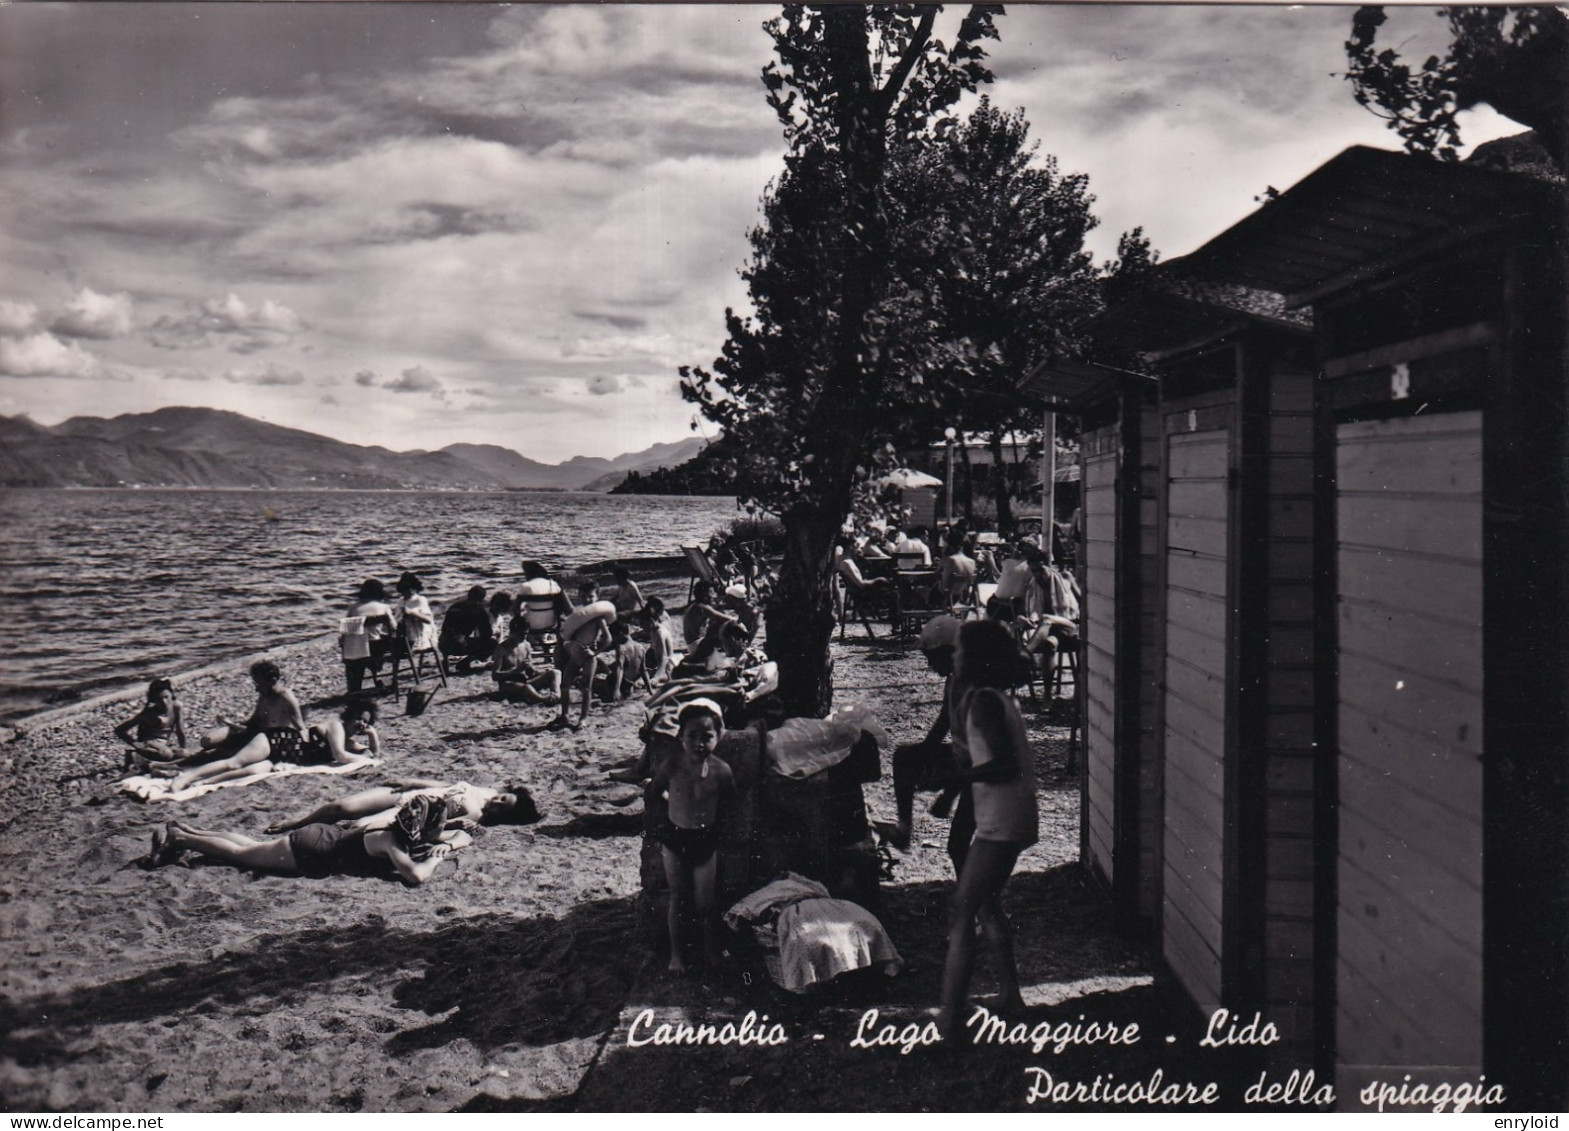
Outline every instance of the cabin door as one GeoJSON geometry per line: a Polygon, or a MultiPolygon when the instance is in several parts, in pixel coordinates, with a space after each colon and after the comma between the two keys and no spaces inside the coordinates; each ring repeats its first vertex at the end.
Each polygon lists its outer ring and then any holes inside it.
{"type": "MultiPolygon", "coordinates": [[[[1086,681],[1086,801],[1087,855],[1089,864],[1111,884],[1115,882],[1117,725],[1117,540],[1119,504],[1120,423],[1086,433],[1080,440],[1083,454],[1083,510],[1085,551],[1082,622],[1083,635],[1082,676],[1086,681]]],[[[1136,694],[1136,689],[1123,689],[1123,694],[1136,694]]]]}
{"type": "Polygon", "coordinates": [[[1399,1083],[1404,1070],[1449,1065],[1474,1082],[1482,1061],[1482,413],[1470,411],[1339,424],[1335,435],[1337,488],[1338,758],[1337,1060],[1340,1065],[1395,1069],[1372,1074],[1399,1083]]]}
{"type": "Polygon", "coordinates": [[[1222,990],[1224,862],[1226,837],[1225,782],[1231,503],[1229,482],[1232,404],[1228,402],[1200,412],[1184,411],[1166,417],[1166,451],[1163,861],[1161,930],[1165,959],[1204,1012],[1220,1006],[1222,990]]]}

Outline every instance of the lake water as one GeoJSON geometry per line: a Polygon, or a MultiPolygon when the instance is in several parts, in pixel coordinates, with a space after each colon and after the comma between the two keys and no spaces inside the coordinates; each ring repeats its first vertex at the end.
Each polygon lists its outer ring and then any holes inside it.
{"type": "Polygon", "coordinates": [[[332,631],[361,579],[375,575],[390,586],[403,570],[418,572],[433,603],[456,599],[475,583],[494,589],[516,589],[521,559],[532,557],[562,571],[607,559],[679,554],[679,546],[703,542],[738,513],[733,499],[545,493],[84,490],[2,490],[0,502],[0,600],[12,633],[0,650],[0,718],[118,688],[332,631]]]}

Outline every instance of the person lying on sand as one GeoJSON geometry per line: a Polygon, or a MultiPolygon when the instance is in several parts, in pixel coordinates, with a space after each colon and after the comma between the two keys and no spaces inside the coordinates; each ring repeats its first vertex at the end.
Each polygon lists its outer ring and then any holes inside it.
{"type": "Polygon", "coordinates": [[[154,867],[175,861],[187,850],[236,866],[288,875],[326,876],[374,861],[387,860],[404,882],[415,886],[432,877],[442,859],[473,841],[465,831],[447,829],[448,814],[445,802],[420,795],[404,803],[397,811],[393,822],[388,828],[365,830],[324,823],[304,825],[277,839],[261,841],[238,833],[204,830],[173,821],[153,835],[151,861],[154,867]]]}
{"type": "Polygon", "coordinates": [[[390,825],[401,807],[415,797],[439,798],[446,804],[449,826],[479,825],[530,824],[540,820],[541,816],[530,794],[522,785],[500,790],[477,786],[461,781],[453,783],[424,779],[399,779],[369,790],[362,791],[290,816],[267,827],[266,833],[274,835],[315,823],[353,822],[360,828],[374,829],[390,825]]]}
{"type": "Polygon", "coordinates": [[[165,677],[152,680],[147,690],[144,706],[135,716],[116,727],[114,734],[131,747],[125,754],[125,769],[157,763],[175,762],[184,756],[186,742],[180,707],[170,680],[165,677]]]}
{"type": "Polygon", "coordinates": [[[220,715],[218,727],[203,736],[201,745],[206,755],[233,749],[233,754],[180,774],[170,785],[171,792],[177,792],[200,782],[218,782],[255,774],[252,766],[263,761],[299,761],[306,728],[299,703],[292,691],[282,685],[282,672],[274,662],[263,660],[250,665],[250,675],[258,695],[255,708],[245,723],[239,723],[220,715]]]}

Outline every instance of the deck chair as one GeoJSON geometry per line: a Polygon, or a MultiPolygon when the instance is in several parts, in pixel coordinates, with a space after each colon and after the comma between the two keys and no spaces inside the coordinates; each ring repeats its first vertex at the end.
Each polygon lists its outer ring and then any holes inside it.
{"type": "Polygon", "coordinates": [[[688,546],[681,546],[682,552],[686,558],[692,575],[689,585],[688,604],[693,600],[697,583],[701,581],[706,582],[712,586],[716,594],[724,592],[726,585],[702,547],[688,546]]]}
{"type": "Polygon", "coordinates": [[[445,657],[436,645],[433,638],[428,648],[417,648],[400,631],[395,639],[391,654],[391,665],[393,685],[396,694],[401,673],[405,667],[416,686],[422,681],[426,662],[430,663],[443,688],[448,686],[448,671],[445,657]]]}
{"type": "MultiPolygon", "coordinates": [[[[843,615],[840,622],[840,638],[842,642],[846,637],[845,630],[850,622],[858,620],[865,630],[869,639],[877,638],[872,626],[873,619],[890,624],[895,604],[895,592],[892,584],[874,585],[858,588],[843,578],[835,578],[835,584],[841,586],[843,615]]],[[[868,581],[876,580],[867,572],[862,575],[868,581]]]]}
{"type": "Polygon", "coordinates": [[[554,648],[559,639],[562,618],[562,594],[558,584],[549,592],[530,593],[521,591],[518,595],[519,614],[524,617],[528,625],[526,640],[530,649],[530,659],[538,666],[552,666],[554,662],[554,648]]]}

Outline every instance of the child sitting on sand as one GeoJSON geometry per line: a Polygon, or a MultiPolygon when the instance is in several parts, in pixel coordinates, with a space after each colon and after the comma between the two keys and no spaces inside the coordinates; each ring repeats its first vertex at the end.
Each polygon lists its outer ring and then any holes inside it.
{"type": "Polygon", "coordinates": [[[125,768],[130,769],[137,765],[146,766],[152,763],[169,763],[183,757],[186,742],[180,707],[169,678],[153,679],[148,688],[143,708],[133,717],[115,728],[115,735],[131,746],[125,755],[125,768]]]}
{"type": "Polygon", "coordinates": [[[607,654],[607,671],[605,697],[612,702],[619,702],[641,683],[650,694],[653,689],[649,679],[647,664],[650,646],[632,638],[630,626],[626,621],[617,621],[611,628],[612,651],[607,654]]]}
{"type": "Polygon", "coordinates": [[[523,615],[517,615],[512,618],[506,635],[497,646],[494,655],[492,677],[497,685],[495,697],[506,701],[539,704],[554,703],[559,693],[560,672],[553,667],[538,667],[533,662],[529,623],[523,615]]]}
{"type": "Polygon", "coordinates": [[[731,768],[714,754],[724,727],[721,711],[713,701],[699,697],[682,706],[678,716],[680,752],[656,773],[651,789],[667,802],[666,814],[655,822],[652,834],[661,845],[663,862],[670,891],[668,917],[671,953],[669,970],[685,972],[689,917],[694,913],[700,920],[704,960],[711,966],[718,958],[714,912],[718,839],[717,824],[722,804],[734,796],[735,786],[731,768]]]}
{"type": "Polygon", "coordinates": [[[643,611],[648,630],[649,644],[645,663],[651,682],[655,684],[662,683],[669,679],[674,663],[675,646],[671,621],[662,600],[656,596],[647,600],[643,611]]]}

